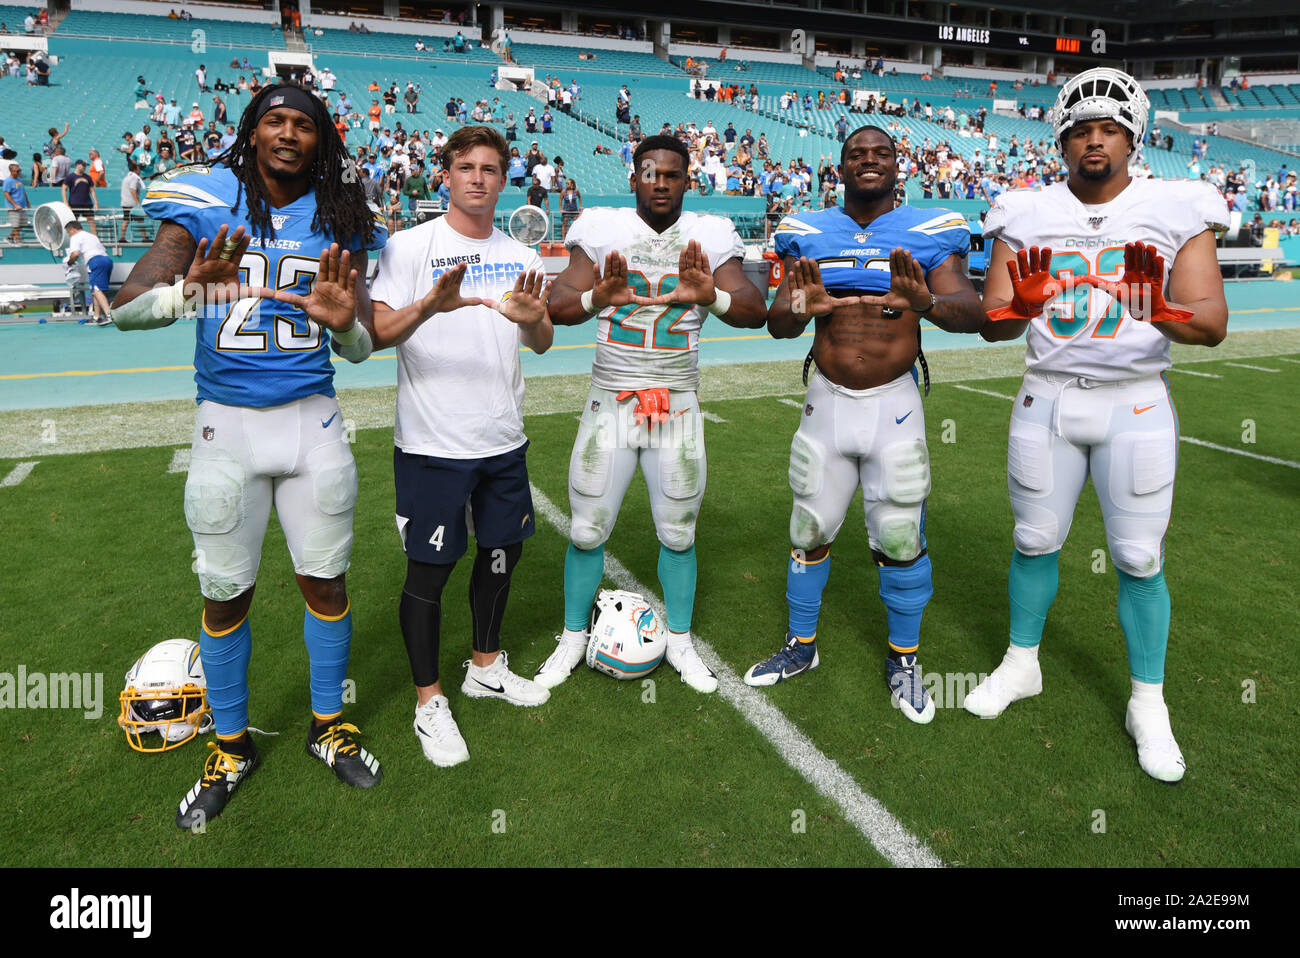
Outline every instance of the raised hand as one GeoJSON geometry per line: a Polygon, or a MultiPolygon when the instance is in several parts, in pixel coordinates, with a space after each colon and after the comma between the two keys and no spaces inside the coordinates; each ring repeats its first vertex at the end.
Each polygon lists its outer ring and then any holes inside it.
{"type": "Polygon", "coordinates": [[[184,279],[184,291],[187,302],[200,305],[217,305],[230,304],[240,299],[262,295],[262,290],[239,284],[239,266],[241,257],[248,248],[251,237],[245,233],[244,227],[240,226],[228,237],[228,225],[223,224],[214,239],[199,238],[195,256],[184,279]]]}
{"type": "Polygon", "coordinates": [[[1006,306],[988,313],[991,320],[1020,319],[1031,319],[1042,313],[1046,304],[1060,293],[1064,287],[1050,273],[1052,254],[1050,248],[1031,247],[1017,252],[1016,258],[1006,261],[1013,291],[1012,302],[1006,306]]]}
{"type": "Polygon", "coordinates": [[[824,286],[817,261],[807,257],[800,257],[791,267],[787,274],[790,296],[791,313],[805,321],[813,316],[826,314],[841,306],[858,305],[863,299],[859,296],[837,297],[830,295],[824,286]]]}
{"type": "Polygon", "coordinates": [[[337,331],[344,331],[351,327],[355,318],[358,271],[350,266],[350,251],[341,251],[338,243],[332,243],[328,249],[321,251],[317,274],[306,296],[286,290],[260,290],[260,295],[296,306],[321,326],[337,331]]]}
{"type": "Polygon", "coordinates": [[[1078,280],[1108,293],[1127,310],[1134,319],[1156,322],[1166,321],[1187,322],[1194,314],[1190,311],[1169,306],[1163,295],[1165,261],[1154,245],[1137,242],[1126,244],[1124,272],[1118,281],[1111,282],[1092,275],[1080,276],[1078,280]]]}
{"type": "Polygon", "coordinates": [[[862,305],[878,306],[885,310],[892,310],[900,314],[904,309],[919,312],[928,308],[931,303],[931,293],[926,282],[924,271],[907,249],[895,248],[890,254],[890,289],[882,296],[864,296],[859,299],[862,305]]]}
{"type": "Polygon", "coordinates": [[[598,312],[609,306],[621,307],[634,302],[634,293],[628,285],[628,272],[626,260],[616,251],[611,251],[606,257],[604,269],[598,277],[592,290],[592,302],[598,312]]]}
{"type": "Polygon", "coordinates": [[[550,284],[546,282],[546,274],[542,269],[537,271],[521,273],[517,279],[512,290],[504,295],[501,301],[485,300],[484,304],[500,312],[504,317],[520,326],[532,326],[540,322],[546,315],[546,304],[550,291],[550,284]]]}
{"type": "Polygon", "coordinates": [[[671,291],[655,296],[632,295],[632,301],[640,305],[664,305],[676,303],[694,305],[711,305],[717,297],[712,270],[707,255],[698,241],[690,240],[679,256],[678,283],[671,291]]]}
{"type": "Polygon", "coordinates": [[[437,313],[449,312],[466,306],[483,305],[487,304],[488,300],[476,297],[465,297],[461,295],[460,287],[467,270],[467,263],[460,263],[440,275],[429,292],[421,299],[419,314],[422,321],[437,313]]]}

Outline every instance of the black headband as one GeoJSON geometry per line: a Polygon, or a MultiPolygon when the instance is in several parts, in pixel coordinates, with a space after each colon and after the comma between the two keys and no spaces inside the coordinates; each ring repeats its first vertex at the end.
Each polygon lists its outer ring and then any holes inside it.
{"type": "Polygon", "coordinates": [[[259,106],[254,119],[255,126],[269,110],[279,107],[287,107],[303,113],[315,121],[317,117],[316,108],[314,97],[297,86],[287,85],[273,89],[265,98],[259,106]]]}

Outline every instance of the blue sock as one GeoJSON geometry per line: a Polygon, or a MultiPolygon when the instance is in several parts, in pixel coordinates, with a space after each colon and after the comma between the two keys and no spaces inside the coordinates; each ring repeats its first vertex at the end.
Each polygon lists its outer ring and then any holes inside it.
{"type": "Polygon", "coordinates": [[[1056,596],[1059,582],[1058,563],[1059,551],[1037,556],[1026,556],[1017,550],[1013,554],[1009,572],[1008,587],[1010,606],[1010,642],[1014,645],[1027,648],[1035,647],[1041,642],[1046,616],[1056,596]]]}
{"type": "Polygon", "coordinates": [[[685,633],[691,630],[697,578],[697,563],[694,545],[683,551],[674,551],[661,544],[657,569],[659,580],[663,593],[668,622],[668,629],[673,632],[685,633]]]}
{"type": "Polygon", "coordinates": [[[583,550],[570,543],[565,557],[564,574],[565,628],[574,631],[585,631],[588,627],[596,594],[603,576],[604,562],[604,544],[589,550],[583,550]]]}
{"type": "Polygon", "coordinates": [[[829,551],[819,560],[808,560],[800,558],[792,551],[788,565],[786,597],[789,611],[788,630],[790,634],[803,640],[812,640],[816,634],[822,597],[829,575],[830,556],[829,551]]]}
{"type": "Polygon", "coordinates": [[[915,654],[918,648],[922,614],[933,592],[931,563],[927,552],[907,566],[878,565],[880,584],[879,594],[886,608],[889,627],[889,643],[892,653],[915,654]]]}
{"type": "Polygon", "coordinates": [[[247,677],[252,645],[249,620],[247,615],[237,626],[217,634],[210,633],[205,622],[201,627],[199,640],[200,652],[207,684],[207,697],[212,710],[216,733],[221,737],[236,737],[242,734],[249,725],[248,704],[249,693],[247,677]]]}
{"type": "Polygon", "coordinates": [[[325,616],[306,606],[304,614],[304,639],[308,653],[312,710],[318,718],[334,717],[342,712],[342,689],[346,678],[353,627],[349,603],[343,614],[335,617],[325,616]]]}
{"type": "Polygon", "coordinates": [[[1119,620],[1126,639],[1131,676],[1141,682],[1157,684],[1164,682],[1164,669],[1171,615],[1170,595],[1162,572],[1147,578],[1137,578],[1117,569],[1119,583],[1117,607],[1119,620]]]}

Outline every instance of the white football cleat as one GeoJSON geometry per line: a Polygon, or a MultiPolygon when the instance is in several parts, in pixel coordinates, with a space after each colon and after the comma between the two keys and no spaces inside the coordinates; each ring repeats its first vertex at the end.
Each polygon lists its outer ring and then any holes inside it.
{"type": "Polygon", "coordinates": [[[541,705],[549,699],[551,693],[546,688],[509,670],[507,653],[502,649],[490,666],[480,667],[468,660],[463,664],[468,667],[467,675],[461,689],[464,694],[473,698],[492,697],[501,698],[513,704],[526,707],[541,705]]]}
{"type": "Polygon", "coordinates": [[[566,681],[575,667],[584,660],[588,641],[585,637],[579,641],[566,640],[561,636],[556,636],[557,647],[540,667],[534,677],[533,683],[545,689],[550,689],[566,681]]]}
{"type": "Polygon", "coordinates": [[[450,767],[467,761],[469,757],[467,746],[450,711],[448,699],[442,695],[436,695],[423,705],[417,706],[415,710],[414,728],[426,758],[437,766],[450,767]]]}
{"type": "Polygon", "coordinates": [[[1008,655],[990,675],[965,697],[964,706],[967,711],[982,718],[997,718],[1012,702],[1040,694],[1042,690],[1041,668],[1036,657],[1016,658],[1008,655]]]}
{"type": "Polygon", "coordinates": [[[1172,733],[1167,707],[1162,704],[1158,707],[1140,704],[1130,698],[1126,714],[1125,728],[1137,745],[1139,764],[1143,771],[1157,780],[1172,784],[1182,780],[1187,766],[1172,733]]]}
{"type": "Polygon", "coordinates": [[[709,693],[715,692],[719,684],[715,673],[702,661],[692,643],[688,641],[680,645],[675,645],[670,642],[667,646],[665,656],[669,664],[680,673],[682,681],[698,692],[709,693]]]}

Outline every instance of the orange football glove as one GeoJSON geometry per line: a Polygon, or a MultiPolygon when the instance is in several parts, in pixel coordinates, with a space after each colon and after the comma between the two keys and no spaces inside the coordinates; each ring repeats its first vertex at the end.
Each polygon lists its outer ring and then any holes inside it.
{"type": "Polygon", "coordinates": [[[1016,257],[1006,263],[1013,290],[1012,302],[1006,306],[988,312],[989,320],[1029,320],[1041,314],[1046,304],[1062,291],[1062,284],[1051,275],[1050,268],[1052,254],[1050,248],[1031,247],[1017,253],[1016,257]]]}
{"type": "Polygon", "coordinates": [[[1135,242],[1125,246],[1125,269],[1119,280],[1113,283],[1091,275],[1079,277],[1079,281],[1105,291],[1121,304],[1134,319],[1152,322],[1187,322],[1195,315],[1192,311],[1171,307],[1164,298],[1164,260],[1153,245],[1135,242]]]}
{"type": "Polygon", "coordinates": [[[664,387],[639,390],[624,390],[615,397],[617,401],[622,402],[635,394],[637,402],[634,412],[638,425],[648,422],[656,424],[666,422],[669,417],[669,389],[664,387]]]}

